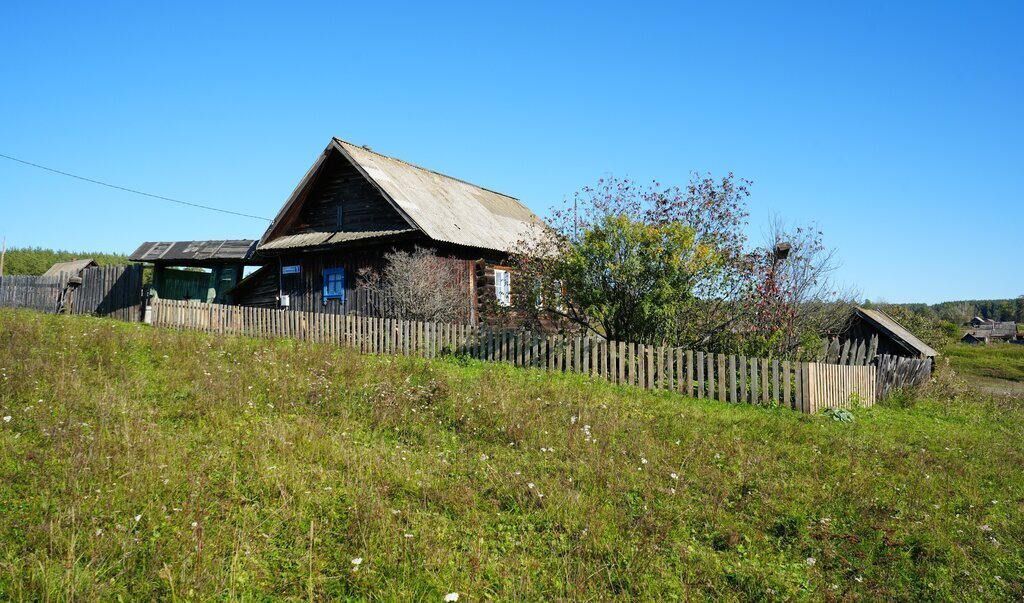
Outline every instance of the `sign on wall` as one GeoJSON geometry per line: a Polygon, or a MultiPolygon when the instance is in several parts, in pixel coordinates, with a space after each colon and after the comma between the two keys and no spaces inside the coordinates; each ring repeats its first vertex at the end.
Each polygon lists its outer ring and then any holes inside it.
{"type": "Polygon", "coordinates": [[[282,274],[299,274],[301,271],[301,265],[292,265],[288,266],[282,266],[282,274]]]}

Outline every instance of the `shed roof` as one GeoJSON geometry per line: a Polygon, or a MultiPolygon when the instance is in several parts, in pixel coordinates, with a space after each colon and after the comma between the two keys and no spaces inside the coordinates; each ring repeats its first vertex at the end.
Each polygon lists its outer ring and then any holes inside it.
{"type": "Polygon", "coordinates": [[[134,252],[129,257],[129,261],[166,263],[171,262],[186,262],[190,263],[209,262],[228,260],[241,261],[249,258],[256,243],[256,240],[210,240],[204,241],[156,242],[145,242],[134,252]]]}
{"type": "Polygon", "coordinates": [[[938,352],[923,342],[884,311],[855,307],[855,313],[889,336],[895,341],[910,352],[926,357],[937,357],[938,352]]]}
{"type": "Polygon", "coordinates": [[[367,240],[388,237],[416,232],[414,228],[392,230],[368,231],[317,232],[280,236],[260,246],[260,250],[279,250],[333,245],[346,242],[367,240]]]}
{"type": "Polygon", "coordinates": [[[324,164],[323,160],[329,153],[338,152],[354,165],[359,172],[378,189],[412,228],[420,230],[433,240],[511,253],[519,242],[529,238],[534,227],[543,223],[538,217],[516,198],[506,195],[378,153],[367,148],[334,138],[294,191],[260,241],[259,249],[270,249],[269,245],[280,237],[272,236],[287,212],[302,196],[302,191],[324,164]]]}
{"type": "Polygon", "coordinates": [[[64,273],[79,275],[84,269],[98,265],[94,260],[90,258],[61,262],[57,262],[46,271],[42,276],[56,276],[63,272],[64,273]]]}

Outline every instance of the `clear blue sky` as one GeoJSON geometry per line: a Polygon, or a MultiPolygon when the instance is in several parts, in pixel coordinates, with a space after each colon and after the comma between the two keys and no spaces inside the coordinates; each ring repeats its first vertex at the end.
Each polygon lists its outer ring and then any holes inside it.
{"type": "MultiPolygon", "coordinates": [[[[843,260],[840,280],[858,287],[867,298],[901,302],[1024,295],[1024,116],[1024,3],[865,2],[648,4],[472,3],[453,5],[341,2],[284,8],[250,3],[219,7],[211,3],[5,3],[0,28],[0,153],[157,194],[271,217],[333,135],[519,197],[539,213],[607,173],[683,184],[692,169],[753,179],[751,236],[759,242],[770,214],[792,222],[817,222],[843,260]]],[[[128,252],[144,241],[260,236],[265,223],[191,209],[78,182],[0,159],[0,230],[9,245],[128,252]]]]}

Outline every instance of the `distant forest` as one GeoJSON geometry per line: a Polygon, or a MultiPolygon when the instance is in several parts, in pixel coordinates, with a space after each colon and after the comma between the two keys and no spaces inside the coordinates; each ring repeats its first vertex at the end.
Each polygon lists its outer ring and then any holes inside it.
{"type": "Polygon", "coordinates": [[[944,302],[936,304],[901,304],[906,308],[925,318],[946,321],[962,326],[976,316],[997,321],[1013,321],[1024,323],[1024,294],[1014,299],[988,300],[969,300],[944,302]]]}
{"type": "Polygon", "coordinates": [[[3,275],[41,275],[55,263],[72,260],[90,258],[96,261],[99,265],[124,264],[128,262],[127,255],[93,252],[74,252],[62,250],[55,250],[39,248],[15,248],[6,249],[4,256],[3,269],[3,275]]]}

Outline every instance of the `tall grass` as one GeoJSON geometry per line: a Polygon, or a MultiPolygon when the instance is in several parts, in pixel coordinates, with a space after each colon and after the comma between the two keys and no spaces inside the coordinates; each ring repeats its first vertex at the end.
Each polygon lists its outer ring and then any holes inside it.
{"type": "Polygon", "coordinates": [[[1024,597],[1024,458],[1020,407],[953,395],[916,402],[906,409],[880,408],[859,411],[852,425],[778,409],[728,405],[618,387],[573,375],[556,375],[472,361],[361,356],[328,346],[205,336],[92,319],[0,311],[0,417],[0,483],[0,600],[440,600],[453,591],[466,600],[760,600],[999,599],[1024,597]]]}

